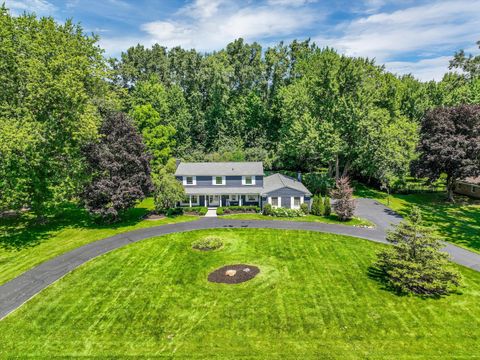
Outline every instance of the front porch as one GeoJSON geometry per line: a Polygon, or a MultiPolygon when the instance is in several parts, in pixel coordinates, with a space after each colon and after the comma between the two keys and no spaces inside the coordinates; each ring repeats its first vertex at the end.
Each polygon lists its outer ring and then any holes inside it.
{"type": "Polygon", "coordinates": [[[192,207],[197,206],[212,207],[235,206],[261,206],[261,196],[258,194],[202,194],[198,195],[194,194],[187,194],[186,200],[180,203],[181,206],[192,207]]]}

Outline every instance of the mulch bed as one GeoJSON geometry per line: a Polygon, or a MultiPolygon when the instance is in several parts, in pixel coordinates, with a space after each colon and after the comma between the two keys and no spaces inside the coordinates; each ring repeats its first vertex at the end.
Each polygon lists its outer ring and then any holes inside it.
{"type": "Polygon", "coordinates": [[[150,214],[145,217],[145,220],[158,220],[162,219],[166,217],[165,215],[154,214],[150,214]]]}
{"type": "Polygon", "coordinates": [[[234,264],[225,266],[218,269],[209,274],[208,279],[209,282],[220,283],[232,284],[236,284],[244,282],[252,279],[261,271],[258,267],[250,265],[242,264],[234,264]],[[231,276],[226,273],[231,270],[235,271],[235,274],[231,276]]]}

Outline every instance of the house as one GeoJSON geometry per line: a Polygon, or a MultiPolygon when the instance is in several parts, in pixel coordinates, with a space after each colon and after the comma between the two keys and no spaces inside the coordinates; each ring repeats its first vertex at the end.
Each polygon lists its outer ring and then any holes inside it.
{"type": "Polygon", "coordinates": [[[461,181],[458,181],[456,185],[455,192],[459,194],[465,195],[476,198],[480,198],[480,176],[475,178],[473,177],[467,178],[461,181]]]}
{"type": "Polygon", "coordinates": [[[250,205],[262,207],[268,202],[274,207],[299,208],[302,203],[310,203],[311,194],[301,182],[292,178],[279,174],[264,177],[263,162],[179,162],[175,174],[176,178],[181,181],[185,189],[186,197],[185,201],[180,203],[181,206],[205,206],[209,207],[250,205]]]}

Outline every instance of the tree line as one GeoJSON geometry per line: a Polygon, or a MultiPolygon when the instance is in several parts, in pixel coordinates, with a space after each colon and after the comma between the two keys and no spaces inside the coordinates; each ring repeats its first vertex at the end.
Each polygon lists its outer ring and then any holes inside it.
{"type": "MultiPolygon", "coordinates": [[[[84,199],[87,208],[96,203],[112,204],[111,197],[129,199],[128,204],[153,190],[150,180],[163,186],[172,182],[164,177],[172,171],[172,158],[194,161],[264,161],[265,168],[309,172],[322,171],[337,178],[348,174],[372,183],[389,186],[395,182],[402,182],[414,170],[432,178],[439,177],[438,172],[426,170],[434,161],[424,155],[435,127],[423,124],[431,109],[480,103],[479,59],[458,51],[451,60],[451,68],[460,72],[446,74],[442,81],[420,82],[410,75],[398,76],[390,73],[372,59],[344,56],[329,48],[320,48],[309,40],[278,44],[264,49],[259,44],[237,39],[221,50],[209,54],[177,47],[169,49],[158,44],[149,48],[139,45],[126,49],[118,59],[106,59],[95,35],[87,35],[81,26],[70,21],[58,25],[52,18],[38,18],[34,15],[11,16],[4,6],[0,10],[0,131],[0,210],[29,208],[40,214],[60,202],[94,193],[96,197],[84,199]],[[116,172],[133,176],[114,181],[116,172]],[[117,171],[126,164],[134,166],[127,171],[117,171]],[[120,149],[122,143],[133,148],[120,149]]],[[[471,121],[461,129],[458,138],[466,139],[469,171],[456,171],[453,176],[478,173],[478,149],[470,144],[478,141],[478,111],[470,109],[456,115],[460,122],[467,114],[471,121]],[[462,131],[471,135],[461,137],[462,131]]]]}

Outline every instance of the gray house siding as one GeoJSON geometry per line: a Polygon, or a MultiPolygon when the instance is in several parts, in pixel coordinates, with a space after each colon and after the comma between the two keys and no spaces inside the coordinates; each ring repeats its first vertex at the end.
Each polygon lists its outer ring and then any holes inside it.
{"type": "Polygon", "coordinates": [[[310,197],[306,195],[302,192],[297,190],[286,187],[272,191],[264,196],[263,199],[264,203],[267,203],[268,199],[268,197],[281,197],[281,206],[287,208],[291,208],[291,197],[304,197],[304,202],[310,205],[310,197]]]}
{"type": "MultiPolygon", "coordinates": [[[[221,188],[222,186],[231,187],[240,187],[244,186],[247,187],[250,185],[242,185],[242,176],[226,176],[226,185],[212,185],[212,176],[196,176],[196,185],[186,185],[186,187],[198,187],[221,188]]],[[[263,187],[263,176],[256,176],[255,187],[263,187]]],[[[184,181],[182,176],[175,176],[180,182],[184,181]]]]}

